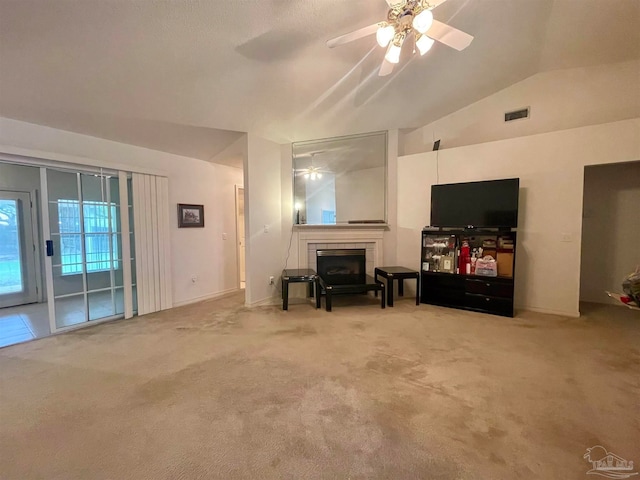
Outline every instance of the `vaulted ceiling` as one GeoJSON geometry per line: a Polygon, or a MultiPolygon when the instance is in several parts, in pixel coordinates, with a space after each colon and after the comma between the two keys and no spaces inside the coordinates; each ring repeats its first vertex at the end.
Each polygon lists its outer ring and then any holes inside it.
{"type": "Polygon", "coordinates": [[[475,36],[473,43],[461,53],[438,43],[425,57],[404,58],[391,76],[377,77],[377,70],[385,51],[370,36],[331,50],[324,45],[327,39],[385,19],[387,6],[384,0],[236,0],[228,2],[205,0],[0,0],[0,116],[207,160],[248,131],[280,143],[371,131],[422,126],[532,75],[547,70],[618,62],[640,58],[640,3],[636,0],[449,0],[433,10],[435,18],[475,36]]]}

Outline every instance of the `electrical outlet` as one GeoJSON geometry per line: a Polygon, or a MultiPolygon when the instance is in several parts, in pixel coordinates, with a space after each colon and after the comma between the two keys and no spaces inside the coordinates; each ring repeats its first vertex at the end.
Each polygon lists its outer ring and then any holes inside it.
{"type": "Polygon", "coordinates": [[[265,224],[264,227],[264,233],[269,233],[269,225],[265,224]]]}
{"type": "Polygon", "coordinates": [[[274,285],[274,276],[269,276],[269,285],[274,285]]]}
{"type": "Polygon", "coordinates": [[[227,240],[227,233],[222,233],[222,238],[223,240],[227,240]]]}

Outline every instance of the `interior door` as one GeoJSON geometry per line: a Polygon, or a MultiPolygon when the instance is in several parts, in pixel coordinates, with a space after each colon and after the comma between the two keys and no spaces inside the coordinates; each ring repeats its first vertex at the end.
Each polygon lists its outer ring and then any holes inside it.
{"type": "Polygon", "coordinates": [[[28,192],[0,191],[0,307],[7,307],[37,302],[38,299],[34,236],[33,231],[31,194],[28,192]]]}

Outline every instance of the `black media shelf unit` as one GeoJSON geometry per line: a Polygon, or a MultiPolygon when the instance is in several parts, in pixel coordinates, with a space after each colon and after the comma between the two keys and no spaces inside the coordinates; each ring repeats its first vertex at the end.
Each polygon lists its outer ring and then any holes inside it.
{"type": "Polygon", "coordinates": [[[487,313],[509,317],[514,317],[514,285],[516,242],[516,229],[484,229],[424,228],[421,237],[421,302],[423,303],[487,313]],[[498,276],[494,277],[456,272],[460,249],[464,240],[468,242],[471,250],[486,246],[483,250],[483,255],[488,254],[497,259],[498,276]]]}

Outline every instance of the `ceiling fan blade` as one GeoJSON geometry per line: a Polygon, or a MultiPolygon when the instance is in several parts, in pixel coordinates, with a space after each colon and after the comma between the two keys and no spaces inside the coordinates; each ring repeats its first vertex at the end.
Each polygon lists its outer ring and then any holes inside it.
{"type": "Polygon", "coordinates": [[[474,37],[462,31],[434,19],[431,28],[426,33],[426,35],[450,47],[460,51],[469,46],[474,37]]]}
{"type": "Polygon", "coordinates": [[[326,43],[329,48],[331,48],[353,41],[375,33],[379,26],[378,22],[377,24],[370,25],[340,36],[334,38],[327,41],[326,43]]]}
{"type": "Polygon", "coordinates": [[[392,73],[392,72],[394,68],[394,64],[389,62],[385,59],[384,59],[380,67],[378,74],[380,76],[386,76],[392,73]]]}
{"type": "Polygon", "coordinates": [[[429,0],[429,9],[433,10],[446,1],[447,0],[429,0]]]}

